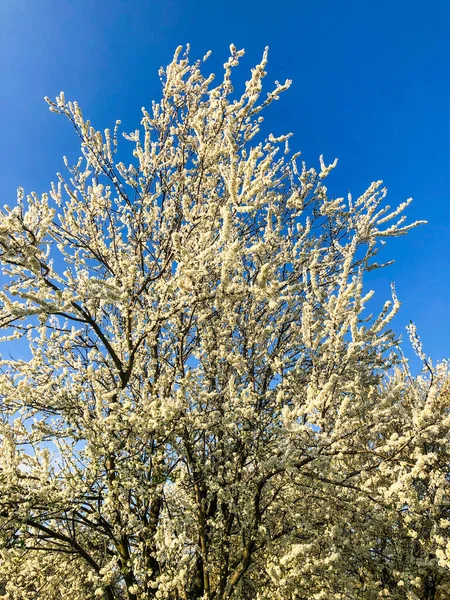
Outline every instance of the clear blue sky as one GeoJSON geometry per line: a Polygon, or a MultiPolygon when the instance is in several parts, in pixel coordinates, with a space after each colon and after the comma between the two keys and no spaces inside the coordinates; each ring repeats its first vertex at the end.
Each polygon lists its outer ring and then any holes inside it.
{"type": "Polygon", "coordinates": [[[426,352],[436,359],[450,356],[450,145],[450,4],[448,0],[410,1],[389,0],[316,1],[290,0],[206,0],[2,0],[0,8],[1,122],[0,150],[2,203],[14,204],[16,186],[42,193],[55,178],[55,172],[63,169],[62,155],[76,155],[77,142],[67,122],[49,112],[43,98],[64,91],[69,99],[76,99],[96,127],[110,126],[119,117],[127,131],[136,128],[140,118],[140,107],[159,97],[158,67],[169,62],[176,46],[190,42],[195,59],[211,48],[210,70],[220,70],[231,42],[248,50],[239,77],[258,60],[265,45],[270,45],[268,82],[293,78],[293,85],[268,114],[268,125],[274,133],[295,132],[291,147],[300,150],[311,167],[322,152],[328,162],[338,156],[339,164],[328,184],[334,194],[361,193],[373,179],[383,179],[389,190],[389,204],[396,204],[411,196],[415,199],[408,213],[411,219],[426,219],[430,223],[386,245],[385,258],[396,258],[395,266],[375,273],[368,283],[376,290],[375,310],[389,295],[389,282],[394,279],[403,307],[393,326],[401,334],[411,318],[416,322],[426,352]]]}

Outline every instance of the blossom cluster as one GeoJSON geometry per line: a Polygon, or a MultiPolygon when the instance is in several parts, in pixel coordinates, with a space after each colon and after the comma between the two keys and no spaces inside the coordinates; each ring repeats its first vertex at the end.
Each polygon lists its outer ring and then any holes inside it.
{"type": "Polygon", "coordinates": [[[111,130],[96,131],[79,106],[61,94],[48,106],[71,122],[81,142],[81,156],[43,195],[19,193],[16,204],[1,211],[0,262],[6,283],[0,294],[0,322],[4,344],[19,337],[28,342],[30,358],[11,358],[6,351],[0,362],[0,597],[10,600],[170,600],[431,599],[450,595],[449,494],[449,365],[427,362],[413,328],[414,345],[427,365],[423,377],[411,377],[389,325],[401,305],[395,293],[374,316],[366,312],[374,294],[362,285],[366,271],[379,267],[374,258],[385,238],[403,235],[418,223],[405,224],[406,201],[393,210],[384,203],[386,191],[378,180],[357,198],[332,197],[324,184],[338,162],[308,168],[289,148],[290,134],[264,136],[262,111],[291,85],[289,80],[263,95],[267,49],[239,95],[232,88],[233,71],[244,53],[232,45],[220,82],[202,74],[204,61],[190,62],[189,51],[178,48],[170,65],[161,71],[162,99],[142,112],[141,127],[123,137],[133,150],[129,167],[119,157],[119,120],[111,130]]]}

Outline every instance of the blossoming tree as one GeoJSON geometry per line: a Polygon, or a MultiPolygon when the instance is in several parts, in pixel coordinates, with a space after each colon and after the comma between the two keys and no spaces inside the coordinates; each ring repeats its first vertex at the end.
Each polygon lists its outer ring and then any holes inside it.
{"type": "MultiPolygon", "coordinates": [[[[2,597],[13,599],[163,599],[332,598],[419,597],[429,570],[413,572],[407,558],[399,567],[393,547],[397,528],[414,529],[434,555],[429,564],[444,582],[449,567],[443,522],[435,532],[433,515],[413,511],[426,498],[433,504],[436,485],[448,484],[448,472],[432,478],[434,461],[445,464],[448,423],[431,429],[441,445],[434,459],[422,451],[416,429],[427,416],[425,382],[415,383],[403,369],[390,382],[382,383],[384,373],[395,361],[396,340],[387,327],[400,305],[395,295],[374,318],[365,313],[371,294],[363,291],[363,274],[374,267],[379,243],[409,231],[401,215],[408,201],[393,210],[383,204],[385,191],[377,181],[357,199],[330,197],[324,182],[337,162],[309,170],[288,147],[289,135],[262,137],[263,110],[290,86],[288,81],[261,97],[268,51],[253,70],[241,96],[234,94],[230,75],[244,53],[231,46],[221,82],[201,74],[202,61],[191,63],[179,47],[170,65],[162,71],[163,97],[142,115],[141,128],[124,137],[132,144],[133,161],[128,167],[118,159],[118,127],[99,132],[83,117],[80,107],[60,94],[49,110],[67,116],[80,139],[82,156],[74,166],[65,161],[69,176],[60,175],[47,196],[19,192],[15,207],[4,207],[0,228],[0,258],[6,283],[0,297],[0,317],[5,341],[22,337],[28,341],[31,359],[1,359],[0,537],[2,597]],[[407,487],[414,476],[409,450],[414,446],[416,463],[429,465],[422,489],[407,487]]],[[[446,380],[441,371],[430,395],[448,417],[441,392],[446,380]]],[[[403,536],[414,546],[414,534],[403,536]]]]}

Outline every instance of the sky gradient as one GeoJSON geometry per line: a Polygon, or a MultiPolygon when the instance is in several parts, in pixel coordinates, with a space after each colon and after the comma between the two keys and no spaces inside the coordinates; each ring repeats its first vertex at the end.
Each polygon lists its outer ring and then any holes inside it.
{"type": "MultiPolygon", "coordinates": [[[[63,89],[68,99],[76,100],[96,128],[105,128],[121,118],[125,132],[136,129],[140,120],[140,108],[160,98],[159,66],[169,63],[177,45],[190,43],[192,58],[201,58],[209,48],[213,51],[206,68],[217,73],[227,57],[230,42],[247,51],[237,73],[241,84],[267,44],[270,48],[267,82],[267,90],[275,80],[293,79],[293,86],[266,112],[266,133],[294,132],[290,148],[301,151],[309,167],[316,165],[322,152],[327,163],[338,157],[340,163],[326,183],[333,195],[361,194],[373,180],[383,179],[389,190],[388,203],[394,206],[412,196],[414,200],[407,213],[410,220],[425,219],[430,223],[386,244],[382,258],[397,260],[394,266],[372,273],[366,285],[377,292],[371,306],[375,312],[390,295],[390,282],[394,280],[402,307],[392,327],[405,338],[405,327],[411,318],[416,324],[426,353],[436,359],[450,357],[450,146],[450,3],[445,0],[415,1],[337,1],[305,2],[301,0],[256,1],[154,0],[63,0],[2,0],[0,9],[1,131],[0,143],[2,204],[14,204],[17,186],[40,193],[47,190],[57,171],[63,171],[62,156],[78,157],[78,142],[67,121],[49,112],[43,96],[54,97],[63,89]]],[[[405,355],[413,355],[405,339],[405,355]]]]}

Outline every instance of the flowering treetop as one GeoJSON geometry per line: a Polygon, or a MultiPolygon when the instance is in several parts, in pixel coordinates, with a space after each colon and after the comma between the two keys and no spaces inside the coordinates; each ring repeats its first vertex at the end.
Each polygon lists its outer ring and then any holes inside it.
{"type": "MultiPolygon", "coordinates": [[[[0,322],[7,340],[27,335],[32,353],[31,360],[2,358],[0,381],[1,431],[0,512],[3,576],[6,598],[141,599],[322,598],[367,597],[383,589],[383,569],[375,559],[380,529],[366,525],[385,506],[385,528],[396,526],[392,511],[374,492],[375,483],[386,494],[396,495],[410,476],[407,457],[401,467],[393,459],[409,444],[387,434],[408,377],[404,374],[383,385],[381,375],[395,360],[396,341],[388,326],[399,307],[395,292],[377,316],[364,313],[372,293],[363,290],[363,274],[374,267],[379,244],[389,237],[402,235],[418,223],[405,224],[406,201],[393,209],[383,203],[387,191],[376,181],[359,198],[330,196],[325,181],[337,162],[308,169],[288,147],[289,135],[262,137],[263,110],[291,85],[289,80],[262,96],[268,50],[253,70],[241,96],[233,95],[232,73],[244,51],[231,47],[221,81],[202,75],[203,61],[189,62],[189,53],[178,48],[170,65],[161,71],[162,99],[143,112],[141,127],[124,137],[133,145],[130,166],[117,160],[119,120],[113,130],[96,131],[75,102],[67,102],[63,93],[49,103],[50,110],[68,117],[81,141],[81,158],[53,183],[49,194],[19,194],[16,204],[1,211],[0,259],[7,282],[0,294],[0,322]],[[369,558],[359,566],[350,548],[365,546],[369,558]]],[[[437,400],[446,381],[443,368],[432,384],[437,400]]],[[[408,590],[423,583],[403,574],[408,590]]],[[[441,567],[445,573],[445,551],[441,542],[441,567]]],[[[415,419],[405,407],[405,423],[415,419]]],[[[404,434],[414,439],[414,425],[404,434]]]]}

